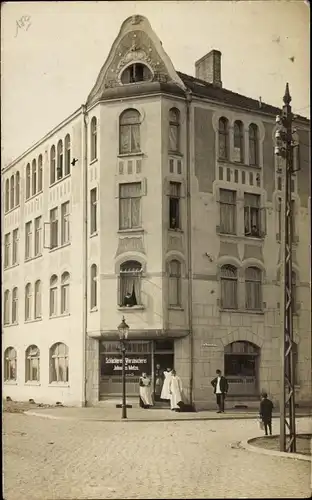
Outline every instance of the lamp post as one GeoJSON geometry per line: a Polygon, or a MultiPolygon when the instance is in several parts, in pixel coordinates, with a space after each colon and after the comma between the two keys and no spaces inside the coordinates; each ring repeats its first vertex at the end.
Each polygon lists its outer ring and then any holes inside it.
{"type": "Polygon", "coordinates": [[[128,337],[129,327],[125,321],[125,318],[123,317],[122,321],[118,327],[122,356],[122,419],[126,419],[127,417],[126,393],[126,383],[125,362],[126,345],[127,337],[128,337]]]}

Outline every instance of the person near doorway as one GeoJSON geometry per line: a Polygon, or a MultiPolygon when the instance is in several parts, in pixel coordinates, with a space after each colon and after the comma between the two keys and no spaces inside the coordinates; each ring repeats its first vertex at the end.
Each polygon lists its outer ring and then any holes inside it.
{"type": "Polygon", "coordinates": [[[159,401],[160,399],[164,379],[162,378],[164,377],[163,373],[159,364],[156,364],[155,375],[155,387],[154,391],[155,397],[155,401],[159,401]]]}
{"type": "Polygon", "coordinates": [[[180,404],[182,401],[182,383],[180,377],[176,375],[176,371],[172,369],[171,376],[169,382],[170,405],[172,411],[179,411],[180,409],[180,404]]]}
{"type": "Polygon", "coordinates": [[[265,435],[268,435],[268,429],[271,436],[272,434],[272,412],[274,407],[272,402],[268,397],[267,393],[266,392],[262,392],[261,396],[260,411],[260,418],[263,422],[264,426],[265,435]]]}
{"type": "Polygon", "coordinates": [[[167,368],[163,375],[164,375],[164,379],[160,397],[162,401],[163,400],[169,401],[170,400],[169,385],[172,374],[171,368],[167,368]]]}
{"type": "Polygon", "coordinates": [[[228,382],[227,380],[222,374],[220,369],[216,370],[216,375],[217,375],[211,382],[212,387],[213,385],[214,390],[214,394],[216,394],[216,398],[217,404],[219,409],[217,413],[224,413],[224,405],[225,397],[228,391],[228,382]]]}
{"type": "Polygon", "coordinates": [[[153,406],[151,380],[147,375],[147,374],[143,372],[139,380],[139,385],[140,403],[140,407],[146,409],[152,406],[153,406]]]}

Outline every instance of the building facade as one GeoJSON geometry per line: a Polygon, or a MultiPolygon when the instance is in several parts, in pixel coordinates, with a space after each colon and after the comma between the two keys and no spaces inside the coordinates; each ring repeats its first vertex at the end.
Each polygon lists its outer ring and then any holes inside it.
{"type": "MultiPolygon", "coordinates": [[[[121,394],[120,360],[117,326],[124,315],[130,327],[127,356],[127,390],[129,395],[138,394],[138,375],[145,370],[154,377],[156,365],[174,367],[181,376],[186,397],[199,409],[215,405],[210,382],[217,368],[221,368],[230,381],[229,397],[233,402],[256,399],[264,388],[278,401],[280,373],[280,304],[281,165],[274,154],[275,117],[279,109],[223,89],[221,78],[221,53],[215,49],[195,63],[196,78],[177,72],[147,20],[137,14],[124,22],[85,105],[2,171],[3,305],[3,365],[4,395],[13,399],[72,405],[92,405],[121,394]]],[[[304,405],[311,393],[311,358],[309,266],[310,224],[310,123],[306,118],[296,117],[298,147],[294,161],[300,170],[293,175],[294,242],[293,273],[296,383],[297,402],[304,405]]]]}

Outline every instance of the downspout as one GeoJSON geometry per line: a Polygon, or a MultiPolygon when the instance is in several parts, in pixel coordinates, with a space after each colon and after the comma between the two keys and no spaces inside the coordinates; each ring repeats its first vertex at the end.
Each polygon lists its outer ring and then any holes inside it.
{"type": "Polygon", "coordinates": [[[87,305],[87,275],[88,267],[87,263],[88,253],[87,224],[87,205],[88,201],[87,191],[88,179],[87,156],[87,114],[86,105],[82,105],[82,113],[83,119],[82,128],[83,126],[82,135],[83,161],[82,164],[83,173],[82,178],[83,213],[83,226],[82,230],[83,240],[83,264],[82,272],[83,294],[82,326],[83,336],[83,406],[87,406],[87,346],[87,317],[88,312],[87,305]]]}
{"type": "Polygon", "coordinates": [[[187,195],[187,253],[188,275],[188,306],[189,338],[190,371],[189,373],[190,387],[190,404],[193,405],[193,373],[194,361],[193,357],[194,347],[192,322],[193,316],[193,277],[192,254],[192,228],[191,205],[191,157],[190,136],[191,138],[190,129],[190,116],[192,97],[191,91],[187,91],[186,96],[186,173],[187,195]]]}

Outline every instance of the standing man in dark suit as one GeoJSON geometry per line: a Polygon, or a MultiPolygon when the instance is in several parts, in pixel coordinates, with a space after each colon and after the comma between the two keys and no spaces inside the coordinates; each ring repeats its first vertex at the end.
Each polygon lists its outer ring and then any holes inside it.
{"type": "Polygon", "coordinates": [[[223,376],[222,375],[221,371],[219,369],[215,371],[217,376],[211,381],[211,385],[213,386],[214,390],[214,394],[216,394],[216,398],[218,407],[219,407],[219,411],[216,413],[224,413],[224,405],[225,395],[227,394],[228,390],[228,383],[227,379],[223,376]]]}
{"type": "Polygon", "coordinates": [[[265,435],[268,435],[268,429],[271,436],[272,434],[272,412],[274,407],[272,402],[268,397],[266,392],[262,392],[261,396],[260,411],[260,417],[264,425],[265,435]]]}

